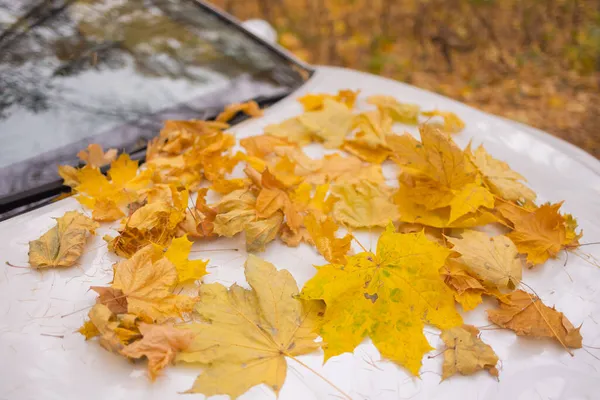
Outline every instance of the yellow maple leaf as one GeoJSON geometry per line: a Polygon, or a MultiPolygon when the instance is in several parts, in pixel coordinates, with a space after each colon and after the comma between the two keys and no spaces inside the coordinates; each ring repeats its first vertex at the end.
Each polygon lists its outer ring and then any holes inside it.
{"type": "Polygon", "coordinates": [[[468,228],[486,225],[497,221],[497,217],[489,211],[482,209],[476,212],[466,214],[459,218],[451,221],[450,216],[450,207],[448,207],[432,210],[428,210],[425,206],[417,204],[411,200],[411,196],[407,194],[408,188],[401,186],[393,198],[400,214],[400,220],[409,223],[416,223],[428,226],[440,228],[468,228]]]}
{"type": "Polygon", "coordinates": [[[468,149],[467,153],[470,157],[472,161],[482,174],[486,183],[494,194],[508,201],[534,201],[536,197],[535,193],[521,182],[525,180],[523,176],[512,170],[507,163],[496,159],[489,154],[481,144],[472,154],[468,149]]]}
{"type": "Polygon", "coordinates": [[[326,307],[320,332],[325,344],[325,359],[353,350],[368,335],[382,355],[405,367],[414,374],[418,375],[423,355],[431,349],[423,333],[424,323],[431,324],[443,329],[448,329],[462,324],[462,320],[455,308],[452,292],[445,284],[438,271],[443,266],[450,251],[425,237],[424,232],[404,234],[395,233],[391,224],[380,237],[377,246],[377,253],[365,252],[347,258],[346,265],[332,264],[319,267],[315,276],[306,283],[300,297],[309,300],[324,300],[326,307]]]}
{"type": "Polygon", "coordinates": [[[56,225],[41,236],[39,239],[29,242],[29,262],[32,267],[36,268],[59,267],[66,267],[74,265],[83,252],[85,244],[90,234],[94,232],[100,225],[82,214],[75,211],[70,211],[65,213],[62,217],[56,219],[56,225]]]}
{"type": "Polygon", "coordinates": [[[164,254],[164,257],[173,263],[177,271],[178,278],[178,282],[182,283],[189,281],[195,281],[201,279],[206,273],[206,267],[209,261],[197,260],[189,260],[188,257],[193,244],[186,235],[181,237],[173,239],[167,250],[164,254]]]}
{"type": "Polygon", "coordinates": [[[97,144],[89,144],[87,149],[81,151],[77,153],[77,157],[92,167],[98,168],[109,164],[114,161],[117,155],[117,149],[110,149],[104,152],[101,145],[97,144]]]}
{"type": "Polygon", "coordinates": [[[447,240],[454,245],[453,250],[462,256],[457,260],[465,265],[468,270],[487,284],[502,289],[514,289],[520,283],[522,275],[522,263],[518,255],[517,247],[514,244],[508,237],[502,235],[491,237],[482,232],[470,230],[467,230],[461,233],[461,238],[457,238],[447,237],[447,240]]]}
{"type": "Polygon", "coordinates": [[[262,134],[264,135],[251,136],[240,140],[240,144],[246,151],[249,156],[256,157],[263,159],[267,156],[275,152],[278,147],[297,147],[297,145],[282,137],[262,134]]]}
{"type": "Polygon", "coordinates": [[[250,180],[243,178],[235,178],[233,179],[219,179],[212,181],[212,186],[211,184],[210,189],[220,194],[225,195],[230,193],[236,190],[243,189],[250,185],[250,180]]]}
{"type": "MultiPolygon", "coordinates": [[[[494,198],[491,192],[485,187],[476,169],[467,156],[465,152],[459,149],[449,136],[430,126],[425,125],[420,128],[421,138],[421,143],[408,134],[404,135],[396,139],[394,150],[394,159],[402,166],[403,172],[399,177],[400,185],[399,196],[405,204],[409,200],[417,206],[422,206],[427,210],[433,210],[450,207],[447,225],[468,214],[478,212],[480,208],[492,208],[494,204],[494,198]]],[[[418,221],[412,221],[403,219],[403,221],[425,223],[418,221]]]]}
{"type": "Polygon", "coordinates": [[[119,262],[114,267],[114,278],[112,288],[121,290],[127,298],[128,312],[139,316],[161,321],[171,317],[177,316],[184,312],[188,311],[191,306],[191,299],[186,296],[173,294],[172,290],[178,281],[178,273],[176,268],[170,260],[159,256],[161,252],[152,246],[146,246],[134,254],[130,259],[119,262]]]}
{"type": "Polygon", "coordinates": [[[120,352],[124,356],[132,358],[137,358],[146,357],[148,360],[148,369],[151,380],[155,379],[161,370],[173,362],[178,352],[182,351],[188,348],[194,339],[194,332],[181,330],[169,325],[159,325],[140,323],[139,329],[142,339],[130,344],[123,348],[120,352]]]}
{"type": "Polygon", "coordinates": [[[243,231],[246,225],[257,218],[255,208],[256,200],[256,196],[247,190],[236,190],[223,197],[219,203],[215,206],[217,213],[214,222],[214,231],[217,235],[231,237],[238,233],[243,231]]]}
{"type": "Polygon", "coordinates": [[[325,98],[323,109],[316,111],[310,111],[298,117],[300,122],[316,137],[320,139],[326,148],[337,148],[342,145],[346,136],[350,131],[352,126],[353,114],[347,106],[341,103],[325,98]]]}
{"type": "Polygon", "coordinates": [[[444,121],[443,124],[440,124],[429,122],[430,124],[438,126],[445,132],[450,133],[457,133],[463,130],[465,126],[464,122],[458,117],[455,113],[437,110],[422,112],[421,115],[428,117],[442,117],[444,121]]]}
{"type": "Polygon", "coordinates": [[[58,165],[58,174],[63,180],[64,185],[74,188],[80,184],[79,179],[79,170],[73,166],[67,165],[58,165]]]}
{"type": "Polygon", "coordinates": [[[356,98],[360,91],[344,90],[340,90],[337,95],[323,94],[307,94],[297,99],[303,106],[305,111],[312,111],[319,110],[323,108],[325,99],[328,99],[343,103],[350,109],[352,109],[354,105],[356,98]]]}
{"type": "Polygon", "coordinates": [[[321,184],[333,182],[340,184],[353,184],[367,181],[376,184],[382,184],[385,180],[382,173],[381,165],[364,164],[361,160],[355,157],[344,157],[338,154],[332,154],[324,157],[322,166],[319,170],[311,174],[306,177],[306,182],[317,184],[321,184]]]}
{"type": "Polygon", "coordinates": [[[356,228],[365,227],[386,226],[390,221],[394,221],[398,219],[398,211],[397,207],[391,200],[391,192],[387,186],[371,184],[373,183],[367,181],[354,185],[333,186],[332,194],[338,197],[339,201],[334,204],[333,211],[333,215],[337,222],[356,228]]]}
{"type": "Polygon", "coordinates": [[[493,349],[479,338],[479,330],[473,326],[469,325],[464,325],[461,327],[456,327],[446,330],[441,333],[441,337],[446,347],[443,353],[444,357],[442,368],[442,378],[443,380],[457,373],[464,375],[471,375],[482,369],[486,369],[491,376],[498,376],[498,371],[495,367],[499,360],[493,349]]]}
{"type": "Polygon", "coordinates": [[[487,310],[489,320],[494,323],[504,328],[510,329],[520,336],[526,336],[538,338],[551,338],[557,340],[564,348],[582,348],[582,337],[580,333],[580,328],[575,328],[569,320],[560,312],[543,304],[539,298],[521,290],[518,290],[507,295],[505,301],[499,302],[500,309],[487,310]]]}
{"type": "Polygon", "coordinates": [[[502,202],[497,207],[501,214],[513,224],[514,230],[507,235],[515,244],[519,252],[527,255],[528,264],[535,265],[540,264],[551,258],[555,258],[562,249],[577,245],[580,235],[574,234],[576,223],[570,227],[571,235],[567,236],[567,220],[558,212],[563,203],[547,204],[528,210],[510,203],[502,202]]]}
{"type": "Polygon", "coordinates": [[[353,121],[353,125],[358,131],[353,138],[345,141],[343,149],[348,152],[355,155],[366,162],[379,164],[386,160],[390,154],[390,150],[387,144],[387,137],[393,135],[392,129],[393,119],[387,114],[376,110],[358,114],[353,121]]]}
{"type": "Polygon", "coordinates": [[[311,129],[306,126],[300,121],[299,117],[294,117],[277,124],[273,124],[266,126],[264,130],[265,134],[283,138],[298,145],[303,146],[311,143],[313,136],[311,129]]]}
{"type": "Polygon", "coordinates": [[[318,251],[328,262],[336,264],[345,264],[346,260],[346,255],[350,250],[352,238],[352,234],[347,234],[342,238],[338,238],[334,235],[338,228],[337,224],[329,217],[319,221],[312,213],[305,217],[304,222],[307,230],[318,251]]]}
{"type": "Polygon", "coordinates": [[[415,125],[418,123],[418,119],[420,108],[418,105],[402,103],[398,102],[393,96],[374,95],[367,98],[367,102],[376,106],[380,112],[389,115],[395,122],[399,122],[404,124],[415,125]]]}
{"type": "Polygon", "coordinates": [[[297,207],[291,200],[286,190],[285,184],[278,179],[268,168],[260,174],[250,167],[246,167],[245,172],[248,176],[259,189],[255,204],[256,214],[259,218],[268,218],[281,209],[286,218],[285,223],[292,231],[296,231],[300,227],[302,220],[301,216],[297,207]]]}
{"type": "Polygon", "coordinates": [[[252,289],[245,289],[235,284],[228,289],[220,284],[205,284],[200,287],[200,299],[195,308],[196,312],[209,323],[195,323],[181,328],[196,335],[191,346],[176,357],[178,361],[202,364],[203,371],[189,391],[210,396],[224,393],[235,399],[253,386],[264,383],[277,393],[281,390],[287,374],[286,356],[294,360],[296,356],[315,351],[320,345],[313,341],[318,337],[314,332],[317,307],[304,307],[302,302],[295,298],[298,293],[297,285],[288,270],[278,270],[271,264],[250,254],[245,267],[246,279],[252,289]]]}
{"type": "Polygon", "coordinates": [[[216,122],[226,122],[232,119],[237,113],[242,112],[251,117],[258,117],[263,115],[263,112],[255,101],[249,101],[242,103],[236,103],[230,104],[225,107],[224,111],[219,114],[216,118],[216,122]]]}

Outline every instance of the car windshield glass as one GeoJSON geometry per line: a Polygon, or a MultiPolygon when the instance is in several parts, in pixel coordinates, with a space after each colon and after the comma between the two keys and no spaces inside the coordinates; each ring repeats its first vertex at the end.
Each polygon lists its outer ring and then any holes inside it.
{"type": "Polygon", "coordinates": [[[202,119],[207,113],[228,103],[289,93],[304,81],[306,73],[282,55],[191,0],[95,0],[30,1],[0,0],[0,138],[0,197],[34,188],[57,179],[57,165],[63,163],[78,164],[74,156],[80,149],[93,142],[131,152],[144,148],[147,139],[156,134],[165,119],[202,119]]]}

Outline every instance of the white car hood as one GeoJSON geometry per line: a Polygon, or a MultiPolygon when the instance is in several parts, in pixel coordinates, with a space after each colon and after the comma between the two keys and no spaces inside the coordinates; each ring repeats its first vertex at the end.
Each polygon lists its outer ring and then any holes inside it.
{"type": "MultiPolygon", "coordinates": [[[[106,285],[112,278],[112,264],[119,258],[109,253],[101,237],[111,229],[107,223],[87,246],[78,266],[44,271],[11,267],[3,263],[0,281],[0,399],[38,400],[97,399],[158,400],[179,398],[190,387],[199,370],[191,367],[171,367],[153,384],[146,378],[145,363],[131,364],[122,357],[107,352],[94,341],[86,342],[76,331],[86,318],[87,308],[94,303],[95,294],[88,290],[91,285],[106,285]]],[[[353,351],[331,359],[323,366],[321,353],[299,357],[355,399],[512,399],[598,399],[600,360],[600,269],[588,260],[571,254],[566,265],[564,252],[560,258],[524,272],[524,279],[549,306],[555,305],[576,325],[582,324],[583,345],[597,347],[574,350],[574,358],[552,341],[518,338],[509,330],[482,330],[482,339],[493,347],[501,360],[499,381],[482,372],[470,377],[456,376],[440,383],[442,357],[425,358],[420,379],[412,377],[407,371],[382,358],[368,339],[353,351]]],[[[239,138],[261,134],[264,127],[299,113],[302,107],[294,99],[308,92],[335,92],[340,89],[361,89],[359,108],[365,108],[364,97],[373,94],[390,94],[402,101],[416,103],[427,109],[453,111],[466,122],[466,129],[455,137],[460,146],[483,143],[489,152],[525,176],[541,202],[565,200],[562,211],[574,214],[584,231],[584,243],[600,240],[600,162],[581,150],[537,130],[489,115],[449,99],[394,81],[350,70],[320,66],[315,74],[300,90],[267,110],[264,117],[247,121],[231,129],[239,138]]],[[[35,239],[55,224],[53,219],[70,210],[83,210],[75,199],[69,198],[0,223],[0,255],[14,265],[27,266],[28,241],[35,239]]],[[[244,239],[239,237],[194,244],[194,250],[238,247],[239,251],[196,253],[192,256],[212,259],[205,282],[238,283],[243,285],[244,239]]],[[[304,245],[294,249],[273,242],[261,256],[281,268],[289,269],[301,287],[314,273],[314,266],[326,263],[312,248],[304,245]]],[[[288,376],[280,394],[280,399],[328,399],[339,394],[314,374],[289,360],[288,376]]],[[[484,310],[493,306],[493,302],[486,302],[474,311],[464,314],[465,322],[479,327],[489,325],[484,310]]],[[[244,399],[275,398],[267,387],[259,386],[242,395],[244,399]]],[[[444,348],[434,328],[426,327],[426,335],[431,345],[439,350],[444,348]]],[[[362,233],[359,237],[363,245],[375,247],[377,234],[362,233]]],[[[600,248],[593,246],[582,247],[584,253],[600,258],[600,248]]],[[[307,151],[315,158],[325,154],[319,145],[307,151]]],[[[200,399],[203,395],[185,395],[185,398],[200,399]]]]}

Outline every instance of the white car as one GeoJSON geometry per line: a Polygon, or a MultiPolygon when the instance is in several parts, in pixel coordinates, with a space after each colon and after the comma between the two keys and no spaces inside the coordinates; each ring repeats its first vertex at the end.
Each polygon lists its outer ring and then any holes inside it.
{"type": "MultiPolygon", "coordinates": [[[[207,5],[193,0],[74,2],[50,1],[28,9],[30,1],[0,1],[0,212],[5,220],[0,223],[0,250],[3,271],[0,275],[0,400],[155,399],[200,398],[204,396],[179,394],[190,387],[199,370],[189,367],[173,366],[154,383],[147,379],[144,363],[132,364],[76,333],[95,297],[88,287],[110,283],[115,255],[108,252],[102,236],[118,224],[104,224],[87,248],[77,267],[39,271],[27,268],[28,243],[49,229],[66,211],[84,209],[73,197],[51,202],[64,189],[56,172],[58,164],[77,164],[76,153],[90,143],[119,148],[142,160],[146,141],[158,132],[164,119],[212,118],[226,104],[254,98],[267,107],[264,116],[236,123],[230,130],[239,138],[260,134],[266,125],[279,122],[303,111],[296,99],[307,93],[335,93],[341,89],[361,90],[357,108],[365,108],[364,96],[383,94],[430,109],[452,111],[465,121],[467,127],[454,138],[460,146],[484,144],[487,151],[523,175],[542,202],[564,200],[563,211],[574,214],[584,232],[583,242],[600,241],[600,162],[583,151],[542,131],[481,112],[451,99],[388,79],[343,68],[306,65],[280,48],[244,29],[237,21],[207,5]]],[[[582,257],[562,255],[535,269],[524,271],[524,280],[548,304],[563,312],[576,325],[581,325],[584,347],[571,354],[550,341],[519,338],[510,330],[483,330],[483,339],[494,348],[501,361],[499,381],[482,372],[469,377],[455,376],[440,383],[441,357],[425,358],[420,380],[396,365],[382,359],[370,340],[322,365],[322,353],[300,356],[301,360],[355,399],[458,399],[463,400],[600,399],[600,270],[592,256],[600,257],[600,248],[588,245],[580,250],[582,257]]],[[[283,399],[333,399],[340,394],[312,372],[290,361],[286,382],[279,395],[283,399]]],[[[313,265],[324,261],[309,247],[292,249],[273,242],[260,256],[291,272],[301,287],[314,273],[313,265]]],[[[210,253],[211,267],[205,281],[244,284],[243,265],[245,253],[227,251],[210,253]]],[[[194,249],[245,247],[235,238],[195,244],[194,249]]],[[[488,303],[465,315],[465,322],[478,326],[489,325],[485,313],[488,303]]],[[[246,399],[276,398],[270,388],[257,386],[240,397],[246,399]]],[[[431,347],[442,348],[441,341],[433,328],[426,328],[431,347]]],[[[364,233],[361,242],[374,246],[377,237],[364,233]]],[[[320,158],[323,149],[310,147],[308,154],[320,158]]],[[[414,126],[402,128],[416,134],[414,126]]]]}

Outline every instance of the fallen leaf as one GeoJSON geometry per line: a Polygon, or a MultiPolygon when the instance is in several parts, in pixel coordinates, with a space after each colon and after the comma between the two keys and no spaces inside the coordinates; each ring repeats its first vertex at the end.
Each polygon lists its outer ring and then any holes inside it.
{"type": "Polygon", "coordinates": [[[139,328],[143,338],[123,348],[120,352],[124,356],[132,358],[139,358],[146,357],[148,360],[148,369],[151,380],[155,380],[160,371],[174,361],[177,353],[188,348],[192,342],[194,338],[193,332],[179,329],[169,325],[159,325],[140,323],[139,328]]]}
{"type": "Polygon", "coordinates": [[[89,144],[86,150],[82,150],[77,153],[77,157],[87,164],[95,168],[99,168],[109,164],[116,159],[117,153],[117,149],[110,149],[106,151],[106,153],[102,151],[102,146],[98,144],[89,144]]]}
{"type": "Polygon", "coordinates": [[[120,320],[111,312],[109,308],[100,303],[94,305],[88,314],[89,320],[78,330],[88,340],[96,336],[100,336],[99,341],[102,347],[111,352],[118,353],[127,345],[133,341],[139,338],[140,334],[136,326],[129,323],[126,318],[120,320]]]}
{"type": "Polygon", "coordinates": [[[329,99],[345,104],[349,109],[353,108],[356,98],[360,91],[344,90],[340,90],[337,95],[323,94],[307,94],[297,99],[303,106],[305,111],[312,111],[319,110],[323,108],[325,99],[329,99]]]}
{"type": "Polygon", "coordinates": [[[340,184],[352,184],[367,181],[376,184],[384,183],[385,180],[383,176],[381,166],[364,163],[358,158],[353,156],[345,157],[338,154],[324,156],[321,166],[317,169],[306,173],[300,173],[298,174],[305,177],[305,182],[315,184],[325,184],[333,182],[340,184]]]}
{"type": "Polygon", "coordinates": [[[180,283],[199,280],[207,273],[206,268],[208,261],[198,260],[189,260],[188,257],[193,244],[186,236],[183,236],[178,238],[174,238],[163,256],[174,265],[177,271],[178,281],[180,283]]]}
{"type": "Polygon", "coordinates": [[[398,102],[393,96],[374,95],[367,98],[367,102],[374,105],[383,113],[387,114],[396,122],[411,125],[415,125],[418,123],[418,119],[420,108],[418,105],[402,103],[398,102]]]}
{"type": "Polygon", "coordinates": [[[464,325],[461,327],[454,327],[441,333],[441,337],[446,347],[442,369],[442,380],[458,373],[462,375],[471,375],[482,369],[487,370],[490,375],[497,377],[499,372],[495,367],[499,359],[491,347],[483,342],[478,336],[480,331],[472,325],[464,325]]]}
{"type": "Polygon", "coordinates": [[[315,276],[306,283],[300,297],[307,300],[323,300],[327,306],[320,331],[325,344],[325,359],[351,351],[368,335],[383,356],[405,367],[414,375],[418,375],[423,355],[432,349],[423,333],[424,323],[435,325],[441,329],[448,329],[462,324],[462,319],[455,309],[453,295],[439,274],[439,269],[443,266],[450,251],[425,237],[424,232],[404,234],[395,233],[391,224],[378,240],[376,254],[365,252],[348,257],[346,265],[332,264],[319,267],[315,276]]]}
{"type": "Polygon", "coordinates": [[[517,245],[518,253],[527,254],[528,264],[535,265],[543,263],[550,258],[555,258],[562,249],[568,246],[576,246],[577,240],[573,238],[574,228],[571,228],[572,235],[567,239],[567,232],[566,219],[558,212],[563,203],[545,204],[530,211],[509,203],[504,202],[497,206],[498,211],[514,225],[514,230],[506,235],[517,245]]]}
{"type": "Polygon", "coordinates": [[[535,193],[520,181],[525,181],[523,176],[512,170],[507,163],[496,159],[487,152],[481,144],[472,154],[468,149],[467,153],[470,157],[472,161],[482,174],[486,183],[494,194],[508,201],[534,201],[536,197],[535,193]]]}
{"type": "Polygon", "coordinates": [[[466,230],[461,233],[461,238],[446,237],[453,246],[452,250],[462,255],[458,260],[465,265],[468,271],[472,273],[479,278],[485,283],[501,289],[508,289],[513,290],[520,283],[522,275],[522,263],[518,255],[517,247],[514,244],[508,237],[501,235],[491,237],[482,232],[471,230],[466,230]]]}
{"type": "Polygon", "coordinates": [[[266,126],[264,130],[265,134],[283,138],[300,146],[310,144],[313,138],[312,130],[306,126],[301,122],[299,117],[295,117],[286,120],[278,124],[273,124],[266,126]]]}
{"type": "Polygon", "coordinates": [[[350,250],[352,238],[352,234],[347,234],[342,238],[336,238],[335,233],[338,229],[337,225],[329,216],[323,220],[319,221],[312,213],[305,217],[304,222],[307,230],[319,253],[329,262],[335,264],[346,264],[346,255],[350,250]]]}
{"type": "Polygon", "coordinates": [[[298,117],[300,122],[316,137],[323,141],[323,145],[327,148],[337,148],[342,145],[346,136],[350,132],[352,125],[353,115],[349,108],[345,105],[330,99],[325,99],[323,108],[318,111],[313,111],[307,112],[298,117]]]}
{"type": "Polygon", "coordinates": [[[39,239],[29,242],[29,262],[32,267],[36,268],[59,267],[66,267],[74,265],[83,252],[85,244],[90,233],[94,234],[95,229],[100,225],[79,212],[74,211],[70,211],[65,213],[62,217],[56,219],[57,222],[55,226],[42,235],[39,239]]]}
{"type": "Polygon", "coordinates": [[[430,124],[439,126],[444,132],[451,133],[457,133],[463,130],[465,126],[464,122],[454,113],[437,110],[422,112],[421,115],[428,117],[442,117],[444,121],[443,124],[438,124],[430,122],[430,124]]]}
{"type": "Polygon", "coordinates": [[[178,271],[171,261],[158,255],[158,251],[152,246],[146,246],[134,254],[130,259],[122,261],[114,265],[114,279],[111,288],[121,290],[127,298],[128,312],[143,317],[147,317],[153,320],[161,321],[181,314],[189,309],[191,305],[191,299],[186,296],[173,294],[172,291],[178,281],[178,271]]]}
{"type": "Polygon", "coordinates": [[[274,153],[278,147],[297,147],[295,144],[289,141],[284,138],[270,135],[259,135],[245,138],[240,140],[240,144],[246,151],[249,156],[256,157],[263,159],[267,156],[274,153]]]}
{"type": "Polygon", "coordinates": [[[276,212],[267,218],[250,221],[245,225],[246,243],[246,250],[251,253],[256,252],[261,252],[265,250],[265,245],[274,240],[280,229],[283,223],[284,218],[282,212],[276,212]]]}
{"type": "Polygon", "coordinates": [[[99,295],[96,302],[105,306],[114,314],[122,314],[127,313],[128,308],[127,305],[127,299],[125,295],[121,290],[115,289],[111,287],[91,286],[90,289],[94,291],[99,295]]]}
{"type": "Polygon", "coordinates": [[[569,320],[560,312],[543,304],[537,297],[521,290],[519,290],[506,295],[507,302],[499,302],[499,309],[491,310],[487,311],[489,320],[494,323],[504,328],[510,329],[520,336],[527,336],[537,338],[551,338],[557,340],[564,348],[582,348],[582,337],[580,333],[580,328],[575,328],[569,320]]]}
{"type": "Polygon", "coordinates": [[[263,115],[263,112],[255,101],[250,101],[242,103],[234,103],[226,106],[223,112],[220,113],[216,118],[216,122],[226,122],[232,119],[237,113],[242,112],[251,117],[258,117],[263,115]]]}
{"type": "Polygon", "coordinates": [[[446,284],[454,291],[454,298],[462,307],[465,312],[473,310],[483,301],[482,296],[483,294],[487,293],[487,289],[481,284],[481,282],[466,272],[466,266],[453,259],[448,259],[445,266],[441,271],[442,276],[444,276],[446,284]]]}
{"type": "Polygon", "coordinates": [[[189,392],[208,395],[226,394],[235,399],[252,387],[264,383],[278,395],[287,376],[287,364],[285,359],[312,352],[320,346],[313,341],[318,337],[313,331],[316,324],[316,309],[304,307],[302,302],[295,298],[298,293],[297,285],[288,270],[277,271],[273,265],[250,254],[245,267],[246,279],[252,289],[245,289],[235,284],[228,289],[220,284],[205,284],[200,287],[199,301],[196,305],[196,311],[208,323],[195,323],[181,327],[194,333],[195,338],[191,346],[177,356],[177,360],[192,363],[200,363],[204,369],[189,392]]]}
{"type": "Polygon", "coordinates": [[[450,206],[449,224],[467,214],[478,212],[480,208],[494,208],[494,196],[483,186],[483,182],[476,169],[467,156],[452,140],[449,136],[428,125],[420,126],[421,142],[406,134],[396,139],[396,145],[394,149],[394,159],[402,168],[402,173],[399,177],[402,196],[427,210],[434,210],[450,206]]]}
{"type": "Polygon", "coordinates": [[[333,206],[333,215],[337,222],[356,228],[365,227],[386,226],[390,221],[394,221],[398,219],[398,211],[396,206],[391,200],[391,192],[388,187],[381,185],[376,185],[366,181],[355,185],[334,186],[332,190],[333,195],[337,196],[340,200],[333,206]]]}

